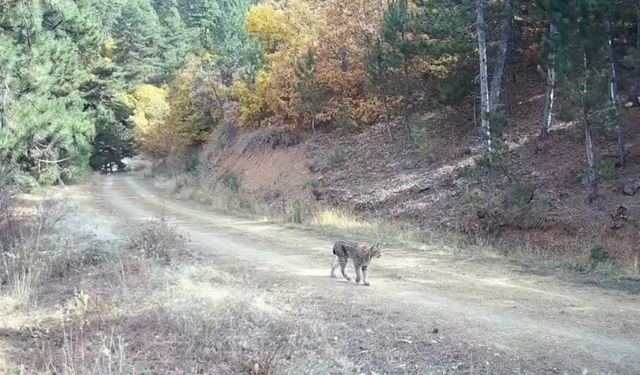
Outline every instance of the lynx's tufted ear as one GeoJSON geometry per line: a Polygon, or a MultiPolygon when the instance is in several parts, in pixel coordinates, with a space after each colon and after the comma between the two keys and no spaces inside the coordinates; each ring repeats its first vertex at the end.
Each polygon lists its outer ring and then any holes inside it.
{"type": "Polygon", "coordinates": [[[372,254],[378,258],[382,257],[381,256],[381,249],[380,249],[383,244],[382,241],[378,240],[372,247],[371,245],[370,251],[372,254]]]}

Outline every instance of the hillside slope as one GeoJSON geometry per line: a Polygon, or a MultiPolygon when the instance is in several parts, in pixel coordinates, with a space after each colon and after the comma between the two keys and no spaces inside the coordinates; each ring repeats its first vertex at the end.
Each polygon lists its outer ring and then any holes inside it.
{"type": "Polygon", "coordinates": [[[639,131],[635,124],[640,121],[637,109],[631,108],[624,114],[627,133],[628,168],[615,168],[615,143],[603,130],[595,140],[600,159],[600,197],[592,203],[588,201],[588,192],[581,180],[584,163],[583,132],[573,121],[557,119],[551,135],[546,139],[540,138],[544,83],[534,80],[510,84],[510,116],[503,137],[510,150],[505,153],[502,168],[487,170],[478,165],[482,155],[471,105],[449,110],[423,114],[415,118],[418,145],[406,141],[400,124],[393,126],[397,141],[390,142],[383,124],[355,131],[328,128],[316,136],[286,130],[240,129],[231,121],[214,133],[212,140],[200,153],[199,181],[215,199],[239,211],[269,214],[288,213],[293,206],[308,214],[322,207],[335,207],[370,218],[389,220],[425,230],[462,233],[534,249],[544,255],[584,255],[597,246],[632,265],[640,249],[636,217],[640,217],[640,194],[626,196],[622,190],[626,181],[640,181],[639,131]],[[613,215],[622,206],[623,215],[613,215]]]}

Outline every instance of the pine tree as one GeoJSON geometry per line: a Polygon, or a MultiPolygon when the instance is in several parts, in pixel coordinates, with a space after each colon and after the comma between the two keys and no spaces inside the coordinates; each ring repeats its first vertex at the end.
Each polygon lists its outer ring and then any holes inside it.
{"type": "Polygon", "coordinates": [[[158,17],[154,9],[147,0],[132,0],[124,4],[117,18],[112,32],[116,42],[116,52],[113,59],[119,68],[118,79],[126,83],[130,89],[144,82],[159,83],[166,79],[168,71],[164,70],[162,59],[163,55],[164,33],[158,17]]]}
{"type": "Polygon", "coordinates": [[[87,113],[82,91],[89,74],[84,67],[95,53],[96,43],[95,25],[82,18],[78,7],[71,1],[50,2],[33,0],[5,4],[0,15],[0,45],[3,52],[0,58],[0,70],[4,86],[2,106],[3,127],[0,131],[0,152],[7,160],[18,164],[21,169],[43,183],[52,183],[62,179],[72,179],[77,177],[87,163],[91,150],[94,128],[87,113]]]}
{"type": "Polygon", "coordinates": [[[317,119],[317,115],[322,109],[327,99],[327,93],[319,84],[316,77],[316,65],[314,52],[310,49],[306,55],[297,62],[295,71],[296,81],[293,87],[300,97],[299,111],[309,114],[311,118],[311,125],[313,133],[317,133],[316,125],[317,119]]]}
{"type": "Polygon", "coordinates": [[[568,1],[550,0],[545,4],[545,9],[554,11],[557,30],[556,39],[556,65],[560,76],[574,106],[578,110],[577,117],[585,133],[586,166],[585,175],[590,191],[590,199],[596,199],[598,192],[598,186],[597,155],[595,147],[593,134],[595,129],[605,127],[609,120],[610,101],[605,99],[608,95],[607,42],[606,34],[601,22],[593,22],[593,20],[602,20],[602,14],[597,7],[585,0],[574,0],[568,1]]]}
{"type": "Polygon", "coordinates": [[[391,125],[390,118],[392,114],[392,110],[389,104],[395,81],[393,74],[392,69],[396,64],[393,60],[393,56],[385,52],[382,40],[377,40],[373,46],[367,59],[366,69],[368,78],[368,88],[370,93],[380,98],[383,104],[383,114],[388,135],[391,142],[395,141],[391,125]]]}
{"type": "Polygon", "coordinates": [[[413,91],[412,82],[410,78],[410,66],[412,58],[416,56],[417,50],[413,44],[408,39],[411,28],[412,15],[409,10],[407,0],[392,0],[389,4],[382,26],[382,36],[385,46],[394,57],[387,60],[395,62],[395,66],[393,68],[396,72],[399,82],[399,86],[401,90],[402,105],[402,121],[406,131],[407,136],[410,141],[414,141],[409,117],[410,115],[409,109],[411,105],[413,91]]]}
{"type": "Polygon", "coordinates": [[[177,1],[173,0],[168,2],[167,10],[164,16],[165,30],[165,34],[164,38],[165,44],[165,50],[163,58],[164,65],[163,69],[170,75],[179,69],[183,66],[187,55],[192,52],[197,52],[193,46],[195,40],[192,36],[186,25],[183,21],[177,7],[177,1]]]}

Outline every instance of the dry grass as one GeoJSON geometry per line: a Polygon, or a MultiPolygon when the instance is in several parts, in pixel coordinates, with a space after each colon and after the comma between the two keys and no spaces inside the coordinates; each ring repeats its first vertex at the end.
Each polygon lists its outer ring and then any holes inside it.
{"type": "Polygon", "coordinates": [[[30,202],[24,200],[18,200],[16,196],[6,195],[0,198],[4,210],[0,222],[0,252],[2,276],[0,276],[1,285],[6,285],[14,298],[25,304],[35,303],[36,290],[43,279],[50,273],[56,271],[54,266],[58,260],[58,252],[52,253],[51,248],[59,243],[58,239],[52,240],[51,234],[64,212],[64,203],[56,200],[46,200],[36,197],[30,202]]]}
{"type": "Polygon", "coordinates": [[[23,308],[2,310],[0,333],[6,345],[0,345],[0,363],[12,373],[26,374],[105,375],[142,373],[155,374],[173,374],[196,373],[219,374],[243,373],[256,375],[316,373],[345,373],[345,364],[339,361],[330,341],[315,323],[305,321],[300,306],[285,303],[277,291],[269,290],[246,269],[232,274],[218,271],[214,264],[204,264],[186,249],[186,242],[164,218],[138,224],[119,242],[105,242],[89,235],[73,234],[61,229],[48,231],[36,254],[47,254],[48,258],[22,259],[29,276],[14,276],[6,290],[0,290],[0,300],[15,301],[24,297],[12,291],[23,288],[33,302],[23,308]],[[32,280],[34,269],[43,270],[32,280]]]}
{"type": "Polygon", "coordinates": [[[147,221],[133,230],[128,239],[128,250],[134,254],[144,257],[165,262],[170,264],[173,253],[177,253],[186,248],[186,239],[180,234],[174,226],[170,225],[166,217],[162,216],[154,220],[147,221]]]}

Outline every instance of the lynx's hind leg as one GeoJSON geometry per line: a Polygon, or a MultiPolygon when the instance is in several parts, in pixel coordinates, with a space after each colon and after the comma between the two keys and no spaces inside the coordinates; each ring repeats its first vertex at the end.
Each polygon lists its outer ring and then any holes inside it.
{"type": "Polygon", "coordinates": [[[331,266],[331,278],[336,278],[335,271],[339,265],[339,259],[337,255],[334,258],[333,262],[331,266]]]}
{"type": "Polygon", "coordinates": [[[362,267],[363,285],[368,286],[370,286],[370,284],[367,279],[368,271],[368,267],[369,266],[366,265],[362,266],[362,267]]]}

